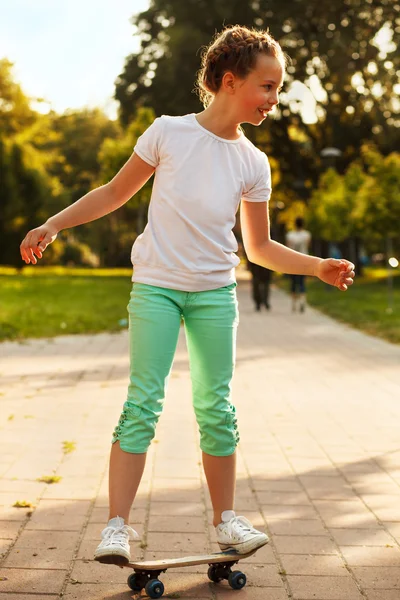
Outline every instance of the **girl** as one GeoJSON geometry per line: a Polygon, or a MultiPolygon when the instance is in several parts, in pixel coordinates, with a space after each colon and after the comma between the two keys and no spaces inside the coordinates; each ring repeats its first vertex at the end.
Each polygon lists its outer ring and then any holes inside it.
{"type": "Polygon", "coordinates": [[[306,256],[269,239],[268,201],[272,190],[268,158],[244,136],[240,123],[260,125],[277,104],[285,70],[285,57],[279,45],[267,32],[234,25],[221,32],[203,53],[197,84],[206,110],[178,117],[163,116],[155,121],[139,139],[129,160],[109,183],[94,190],[29,233],[21,244],[21,255],[25,262],[35,264],[60,230],[98,219],[124,204],[155,174],[147,226],[132,248],[133,285],[129,303],[131,372],[127,398],[112,439],[109,479],[110,511],[108,524],[102,532],[102,540],[95,552],[95,559],[105,563],[126,564],[130,559],[129,539],[138,535],[128,524],[129,515],[144,469],[147,451],[163,406],[164,394],[176,347],[181,318],[184,322],[190,359],[194,409],[199,427],[204,468],[213,507],[217,540],[222,550],[232,548],[242,555],[267,543],[267,535],[253,528],[250,522],[234,512],[236,446],[239,440],[234,406],[230,402],[238,315],[236,294],[235,268],[239,263],[236,241],[232,231],[240,201],[243,242],[250,262],[285,273],[313,275],[343,291],[353,282],[354,267],[349,261],[306,256]]]}

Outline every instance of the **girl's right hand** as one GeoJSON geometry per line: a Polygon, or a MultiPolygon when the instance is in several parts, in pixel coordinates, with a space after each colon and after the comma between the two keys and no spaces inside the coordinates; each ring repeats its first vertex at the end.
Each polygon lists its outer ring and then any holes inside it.
{"type": "Polygon", "coordinates": [[[55,226],[47,222],[45,224],[28,232],[20,246],[20,251],[22,259],[24,260],[26,264],[32,263],[33,264],[37,263],[36,255],[40,259],[46,247],[56,239],[58,232],[55,226]]]}

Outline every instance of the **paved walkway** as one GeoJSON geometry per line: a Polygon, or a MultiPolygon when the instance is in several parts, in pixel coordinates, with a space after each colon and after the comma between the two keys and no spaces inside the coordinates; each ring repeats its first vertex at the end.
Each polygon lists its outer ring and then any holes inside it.
{"type": "MultiPolygon", "coordinates": [[[[249,283],[243,280],[238,287],[241,313],[234,392],[241,433],[238,470],[237,510],[270,533],[272,543],[242,563],[249,583],[241,592],[233,592],[226,583],[210,584],[204,567],[167,572],[162,578],[170,598],[209,600],[239,599],[244,600],[398,600],[400,596],[400,349],[342,326],[309,309],[304,315],[291,314],[288,297],[274,289],[271,313],[254,313],[249,297],[249,283]]],[[[90,561],[107,517],[107,466],[110,438],[124,400],[128,370],[128,340],[126,331],[115,335],[78,336],[1,345],[0,429],[0,541],[3,557],[0,572],[0,600],[66,599],[119,600],[135,597],[125,584],[129,570],[90,561]],[[57,484],[40,483],[36,478],[55,475],[62,478],[57,484]],[[28,508],[13,507],[16,502],[32,503],[28,508]]],[[[166,403],[131,520],[143,537],[134,554],[148,558],[200,553],[216,549],[211,524],[210,504],[200,464],[196,427],[191,407],[189,369],[182,330],[166,403]]]]}

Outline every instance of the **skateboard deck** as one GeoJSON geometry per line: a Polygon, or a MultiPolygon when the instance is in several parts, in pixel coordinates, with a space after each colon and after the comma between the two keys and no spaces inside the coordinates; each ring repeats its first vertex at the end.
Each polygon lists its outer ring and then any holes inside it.
{"type": "Polygon", "coordinates": [[[177,558],[162,559],[150,561],[145,561],[131,562],[123,566],[132,568],[136,570],[163,570],[165,569],[206,564],[217,564],[227,562],[235,563],[254,554],[259,548],[257,549],[245,554],[239,554],[233,550],[222,552],[203,555],[189,556],[177,558]]]}
{"type": "Polygon", "coordinates": [[[229,585],[234,589],[242,589],[246,583],[246,575],[240,571],[232,571],[231,567],[242,559],[252,556],[260,547],[246,554],[239,554],[233,550],[210,554],[146,561],[131,562],[120,566],[132,568],[134,571],[128,578],[128,586],[134,591],[139,592],[144,588],[149,598],[160,598],[164,592],[164,584],[158,579],[160,574],[170,568],[174,568],[207,564],[209,565],[208,576],[211,581],[218,583],[223,580],[228,580],[229,585]]]}

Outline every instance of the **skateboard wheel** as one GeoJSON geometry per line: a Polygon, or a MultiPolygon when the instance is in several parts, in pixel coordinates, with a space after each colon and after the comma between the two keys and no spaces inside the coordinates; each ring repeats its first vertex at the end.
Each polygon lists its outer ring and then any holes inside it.
{"type": "Polygon", "coordinates": [[[223,577],[220,576],[218,569],[219,568],[214,565],[211,565],[208,570],[208,578],[212,581],[216,583],[219,583],[221,580],[222,582],[223,577]]]}
{"type": "Polygon", "coordinates": [[[161,597],[163,595],[164,591],[164,586],[162,582],[156,579],[155,579],[148,581],[148,582],[145,587],[146,594],[151,598],[153,599],[157,599],[161,597]]]}
{"type": "Polygon", "coordinates": [[[230,573],[228,578],[228,582],[232,589],[234,589],[238,590],[243,588],[246,584],[247,579],[245,574],[240,571],[234,571],[230,573]]]}
{"type": "Polygon", "coordinates": [[[140,592],[143,588],[144,587],[139,584],[137,577],[135,573],[132,573],[128,578],[127,583],[131,590],[134,591],[140,592]]]}

